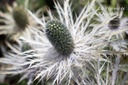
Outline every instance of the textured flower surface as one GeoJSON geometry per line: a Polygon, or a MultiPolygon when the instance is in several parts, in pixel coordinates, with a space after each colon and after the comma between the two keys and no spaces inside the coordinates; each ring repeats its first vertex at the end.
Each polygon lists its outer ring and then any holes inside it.
{"type": "Polygon", "coordinates": [[[125,49],[127,48],[126,44],[127,46],[127,42],[128,41],[124,40],[125,36],[125,32],[128,32],[126,31],[128,27],[127,23],[128,19],[123,17],[123,12],[125,8],[121,7],[114,8],[108,7],[104,7],[104,6],[100,4],[100,9],[99,7],[97,14],[96,12],[96,17],[94,19],[99,22],[94,25],[96,26],[100,23],[107,23],[101,28],[99,33],[102,35],[112,32],[117,32],[122,30],[126,30],[123,32],[118,33],[114,36],[109,35],[109,38],[107,38],[111,41],[109,42],[113,41],[113,42],[109,44],[112,48],[113,47],[114,50],[118,51],[123,50],[121,51],[126,51],[124,50],[125,49]],[[122,49],[121,48],[121,47],[124,48],[124,49],[122,49]]]}
{"type": "MultiPolygon", "coordinates": [[[[44,79],[49,80],[53,80],[53,84],[61,85],[62,83],[66,83],[66,85],[70,85],[72,81],[74,84],[83,85],[99,85],[99,83],[97,80],[97,84],[95,84],[93,80],[91,80],[91,77],[87,75],[88,73],[87,71],[90,67],[90,65],[95,69],[94,65],[92,65],[91,61],[94,61],[98,59],[98,60],[107,62],[108,61],[102,58],[102,57],[106,55],[109,51],[105,49],[104,49],[111,41],[110,42],[111,37],[116,35],[126,30],[126,29],[122,30],[112,31],[105,30],[104,26],[108,23],[104,22],[103,22],[97,25],[93,24],[93,19],[97,13],[94,6],[95,4],[95,0],[94,0],[90,3],[87,4],[83,9],[79,15],[74,17],[71,10],[71,5],[68,0],[64,0],[63,8],[59,3],[55,3],[56,9],[59,17],[57,17],[53,16],[51,12],[49,10],[48,13],[50,18],[47,22],[43,16],[42,20],[38,19],[34,14],[29,11],[28,11],[31,15],[38,23],[42,25],[42,27],[40,30],[32,27],[30,27],[24,35],[25,36],[21,36],[19,41],[23,43],[28,43],[31,48],[23,52],[18,51],[14,49],[13,50],[16,54],[8,53],[5,58],[0,59],[0,62],[3,63],[8,64],[13,66],[10,67],[3,71],[1,71],[1,73],[12,74],[24,74],[21,80],[25,78],[29,78],[28,85],[30,85],[34,78],[34,80],[39,79],[40,81],[44,79]]],[[[110,18],[109,22],[113,18],[110,18]]],[[[102,66],[101,68],[98,69],[102,69],[102,66]]]]}
{"type": "MultiPolygon", "coordinates": [[[[24,7],[20,6],[17,6],[17,3],[14,3],[12,7],[8,5],[6,5],[7,10],[6,11],[8,12],[4,12],[0,10],[0,57],[4,57],[3,53],[4,54],[6,54],[8,50],[9,52],[11,48],[10,49],[11,44],[13,48],[14,45],[14,47],[18,46],[18,42],[17,40],[22,34],[26,29],[28,25],[31,26],[31,25],[34,26],[36,25],[34,24],[38,25],[36,24],[38,23],[33,24],[34,21],[31,18],[33,17],[29,16],[28,15],[28,14],[24,7]]],[[[39,28],[37,26],[35,27],[39,28]]]]}
{"type": "Polygon", "coordinates": [[[21,6],[17,6],[17,3],[14,3],[12,7],[8,5],[6,5],[7,11],[8,12],[4,12],[0,11],[0,24],[1,22],[0,27],[0,35],[6,35],[7,38],[11,40],[13,40],[17,38],[19,38],[19,37],[22,33],[23,32],[24,32],[28,25],[31,26],[31,25],[34,26],[38,24],[34,22],[35,21],[31,19],[31,15],[30,17],[29,15],[25,9],[26,9],[25,7],[21,6]]]}
{"type": "Polygon", "coordinates": [[[7,35],[7,38],[14,39],[18,37],[22,32],[23,31],[28,27],[26,26],[30,23],[29,22],[28,18],[27,13],[23,7],[16,7],[12,8],[9,6],[7,6],[9,12],[7,13],[0,12],[0,18],[1,16],[0,21],[0,22],[4,24],[0,26],[0,34],[4,34],[7,35]]]}

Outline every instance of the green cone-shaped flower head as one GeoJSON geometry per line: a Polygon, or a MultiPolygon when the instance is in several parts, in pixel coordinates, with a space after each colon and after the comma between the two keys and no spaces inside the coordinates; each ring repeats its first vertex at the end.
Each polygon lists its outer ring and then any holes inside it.
{"type": "Polygon", "coordinates": [[[58,53],[65,56],[68,56],[73,52],[74,46],[73,40],[71,35],[69,31],[66,26],[59,21],[55,20],[53,20],[49,21],[46,25],[46,33],[47,37],[51,43],[55,48],[58,53]]]}
{"type": "Polygon", "coordinates": [[[27,14],[25,9],[21,7],[15,7],[13,10],[13,17],[15,21],[16,24],[21,28],[23,29],[21,30],[24,30],[28,24],[29,23],[27,14]]]}
{"type": "Polygon", "coordinates": [[[112,29],[118,29],[118,28],[120,24],[120,19],[117,17],[115,18],[111,20],[110,20],[109,24],[109,28],[112,29]]]}

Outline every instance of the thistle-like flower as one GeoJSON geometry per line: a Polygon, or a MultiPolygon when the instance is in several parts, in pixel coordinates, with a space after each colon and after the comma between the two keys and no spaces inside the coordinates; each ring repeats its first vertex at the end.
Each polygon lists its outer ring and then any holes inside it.
{"type": "Polygon", "coordinates": [[[125,52],[127,47],[126,44],[127,46],[127,41],[124,40],[125,35],[125,32],[128,32],[126,31],[128,26],[127,23],[128,18],[127,20],[127,18],[123,18],[123,12],[124,8],[122,7],[113,8],[109,7],[102,7],[104,6],[100,4],[99,12],[96,13],[97,18],[96,16],[95,19],[96,21],[97,19],[98,23],[94,25],[97,26],[100,22],[100,24],[103,23],[107,23],[99,30],[102,31],[98,33],[104,34],[103,35],[111,32],[115,32],[119,31],[124,30],[124,32],[121,32],[117,34],[114,36],[109,36],[109,41],[113,41],[114,42],[107,44],[110,46],[115,50],[118,51],[123,50],[125,52]]]}
{"type": "Polygon", "coordinates": [[[14,46],[18,45],[18,44],[17,40],[26,29],[28,25],[32,25],[31,23],[32,19],[31,21],[30,18],[27,13],[26,9],[21,6],[17,6],[16,2],[15,4],[14,2],[13,7],[11,7],[8,5],[6,5],[6,7],[8,11],[6,12],[0,12],[0,48],[1,54],[0,52],[0,57],[2,57],[5,55],[3,54],[7,52],[5,51],[10,51],[11,48],[10,47],[12,44],[13,46],[16,45],[14,46]]]}
{"type": "Polygon", "coordinates": [[[73,17],[71,9],[71,5],[69,4],[69,0],[64,0],[64,7],[61,7],[59,3],[55,3],[55,4],[59,18],[55,18],[49,10],[48,13],[50,18],[47,22],[43,16],[43,20],[39,20],[34,14],[29,11],[31,15],[38,23],[42,25],[42,29],[39,30],[35,28],[28,29],[26,33],[22,36],[20,38],[21,42],[30,44],[31,49],[28,50],[23,52],[19,52],[16,54],[8,53],[8,55],[4,58],[0,59],[0,62],[3,63],[8,64],[13,66],[10,67],[3,71],[1,71],[1,73],[12,74],[24,74],[21,80],[25,78],[29,78],[28,85],[32,83],[33,79],[37,79],[42,80],[44,79],[49,80],[49,79],[53,80],[53,84],[61,85],[65,82],[68,85],[73,81],[75,83],[79,85],[91,85],[92,83],[92,79],[87,75],[87,71],[89,67],[88,64],[91,64],[93,68],[94,68],[91,62],[96,60],[99,59],[104,62],[106,60],[101,58],[106,54],[106,50],[104,49],[110,41],[107,39],[111,36],[114,36],[124,31],[125,30],[120,30],[115,32],[113,31],[108,32],[108,30],[104,30],[102,34],[100,30],[103,30],[105,25],[108,23],[104,22],[98,25],[93,25],[92,21],[95,16],[93,15],[97,14],[97,11],[94,11],[95,0],[94,0],[86,6],[84,7],[79,16],[73,17]],[[104,33],[106,32],[107,34],[104,33]]]}
{"type": "Polygon", "coordinates": [[[0,24],[1,22],[0,27],[0,41],[5,43],[6,42],[11,42],[16,40],[17,38],[22,32],[23,31],[27,28],[27,26],[29,23],[27,14],[24,8],[22,7],[17,7],[11,8],[8,4],[7,7],[9,12],[3,13],[4,12],[0,12],[0,24]]]}
{"type": "MultiPolygon", "coordinates": [[[[107,7],[103,7],[100,3],[100,7],[98,11],[100,11],[96,13],[97,18],[95,19],[100,23],[107,23],[102,27],[105,28],[101,30],[103,31],[108,30],[108,32],[111,31],[123,30],[127,28],[127,19],[126,18],[122,18],[123,16],[123,12],[124,8],[122,7],[123,8],[119,7],[115,8],[107,7]]],[[[123,37],[122,33],[118,36],[117,37],[118,39],[120,35],[122,39],[123,37]]]]}
{"type": "Polygon", "coordinates": [[[28,16],[24,8],[22,7],[16,7],[12,8],[8,6],[7,7],[9,11],[9,13],[4,13],[0,12],[0,15],[1,19],[0,19],[2,24],[3,22],[4,24],[5,25],[1,25],[0,30],[0,34],[3,35],[1,34],[7,35],[7,38],[11,40],[12,38],[12,40],[18,37],[20,33],[21,35],[22,31],[24,31],[28,24],[29,24],[28,17],[28,16]]]}

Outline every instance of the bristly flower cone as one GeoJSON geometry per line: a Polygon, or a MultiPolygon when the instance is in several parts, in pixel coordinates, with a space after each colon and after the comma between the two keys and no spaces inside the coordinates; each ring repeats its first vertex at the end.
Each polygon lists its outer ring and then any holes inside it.
{"type": "Polygon", "coordinates": [[[13,46],[13,45],[17,46],[18,44],[17,40],[16,40],[25,29],[29,23],[29,22],[28,18],[27,13],[23,7],[17,7],[13,8],[11,12],[13,14],[8,15],[10,16],[8,20],[8,18],[8,17],[2,15],[1,17],[4,19],[5,19],[5,22],[2,23],[6,23],[6,21],[7,19],[7,23],[9,19],[10,21],[9,25],[7,24],[1,26],[0,35],[0,48],[1,54],[0,52],[0,57],[1,57],[5,56],[2,54],[4,53],[2,49],[4,49],[6,51],[10,51],[11,49],[8,45],[8,44],[13,46]],[[1,27],[4,26],[4,28],[1,27]],[[1,47],[2,46],[4,47],[1,47]]]}
{"type": "Polygon", "coordinates": [[[13,10],[13,17],[15,21],[15,22],[18,26],[19,27],[23,30],[24,30],[29,23],[26,11],[24,11],[26,10],[21,7],[15,7],[13,10]]]}
{"type": "Polygon", "coordinates": [[[119,27],[120,23],[120,19],[117,17],[115,18],[111,20],[110,19],[109,25],[110,29],[117,29],[119,27]]]}
{"type": "Polygon", "coordinates": [[[51,43],[55,48],[59,54],[66,56],[68,56],[73,52],[74,46],[73,40],[71,35],[69,31],[66,26],[59,21],[55,20],[51,20],[53,21],[49,21],[46,25],[46,34],[48,38],[51,43]]]}

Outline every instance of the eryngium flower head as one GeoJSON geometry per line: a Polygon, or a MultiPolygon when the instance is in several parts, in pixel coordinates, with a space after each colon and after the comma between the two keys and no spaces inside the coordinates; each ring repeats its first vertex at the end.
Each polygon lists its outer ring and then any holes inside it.
{"type": "Polygon", "coordinates": [[[46,33],[46,34],[49,40],[53,46],[54,46],[58,53],[59,53],[64,56],[69,56],[73,51],[74,47],[74,43],[71,35],[69,31],[65,25],[58,21],[52,20],[53,21],[49,21],[46,25],[46,31],[45,29],[46,33]]]}
{"type": "Polygon", "coordinates": [[[0,57],[3,57],[6,52],[6,51],[10,51],[10,49],[11,49],[9,45],[17,46],[18,45],[17,40],[22,33],[23,32],[24,32],[27,27],[29,21],[28,20],[27,11],[22,7],[13,7],[15,8],[8,6],[10,5],[6,5],[8,9],[8,12],[1,12],[0,10],[0,48],[1,52],[0,57]]]}
{"type": "Polygon", "coordinates": [[[15,23],[23,30],[26,28],[29,23],[28,18],[26,11],[23,7],[16,7],[14,8],[13,9],[13,13],[12,13],[15,23]]]}
{"type": "MultiPolygon", "coordinates": [[[[88,76],[87,68],[89,68],[88,64],[94,65],[90,62],[97,59],[99,59],[102,61],[108,61],[106,60],[101,58],[101,55],[104,56],[106,51],[106,53],[108,53],[107,49],[104,49],[110,42],[108,38],[111,36],[114,36],[124,31],[125,30],[113,31],[104,30],[104,25],[106,25],[106,22],[102,22],[101,24],[95,25],[91,21],[97,13],[96,9],[93,8],[95,3],[95,0],[94,0],[86,6],[84,7],[79,16],[75,17],[73,17],[69,2],[69,0],[64,0],[64,8],[61,7],[59,3],[55,3],[55,4],[59,18],[54,18],[52,14],[49,10],[48,12],[50,19],[49,21],[46,21],[44,17],[40,20],[33,15],[34,14],[29,11],[29,12],[32,16],[38,23],[42,25],[42,29],[39,30],[35,28],[27,29],[27,31],[25,35],[21,37],[20,38],[21,42],[23,42],[28,43],[31,48],[31,49],[20,53],[20,52],[16,54],[8,53],[8,55],[4,58],[0,59],[0,62],[12,65],[12,67],[8,68],[7,69],[0,72],[0,73],[15,74],[19,74],[21,73],[25,75],[20,79],[29,78],[29,80],[28,85],[33,82],[32,81],[34,77],[35,81],[37,79],[41,80],[46,79],[46,80],[50,79],[53,80],[53,84],[57,84],[62,85],[63,80],[68,85],[73,81],[79,85],[87,85],[91,84],[93,80],[88,76]]],[[[99,71],[96,75],[98,74],[99,76],[99,71]]],[[[112,19],[111,17],[109,21],[112,19]]]]}
{"type": "Polygon", "coordinates": [[[120,23],[120,19],[117,17],[109,21],[109,28],[112,29],[117,29],[119,27],[120,23]]]}
{"type": "Polygon", "coordinates": [[[6,40],[16,40],[18,37],[19,39],[19,37],[22,33],[23,32],[24,32],[27,27],[27,25],[28,25],[30,21],[26,9],[22,7],[16,7],[18,6],[14,7],[11,7],[7,5],[8,11],[10,12],[4,12],[6,13],[0,12],[0,23],[4,23],[1,25],[0,26],[0,35],[5,35],[6,36],[6,40]]]}

